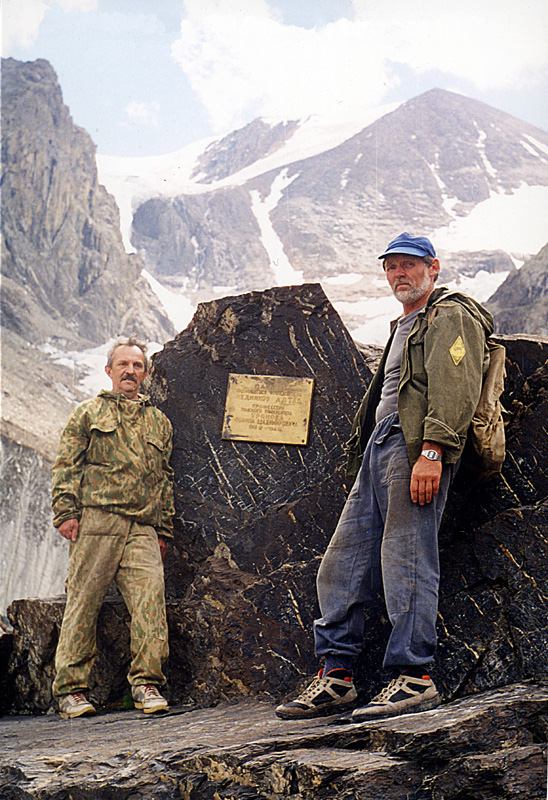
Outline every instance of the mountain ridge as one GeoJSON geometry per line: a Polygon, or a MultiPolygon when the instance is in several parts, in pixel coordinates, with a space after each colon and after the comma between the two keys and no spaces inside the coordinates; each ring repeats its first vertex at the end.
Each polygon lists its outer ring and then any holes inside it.
{"type": "MultiPolygon", "coordinates": [[[[493,203],[513,202],[519,224],[521,215],[530,224],[531,190],[548,199],[548,134],[505,113],[445,90],[433,89],[393,109],[359,131],[311,156],[284,161],[276,150],[276,166],[261,172],[270,156],[238,172],[242,151],[255,123],[264,130],[264,123],[259,120],[220,140],[218,151],[210,143],[207,149],[223,153],[223,174],[231,176],[217,183],[196,185],[187,193],[173,194],[174,184],[170,184],[169,196],[154,196],[136,204],[131,240],[152,275],[176,288],[184,284],[208,300],[215,285],[230,286],[230,291],[244,291],[276,285],[276,264],[281,252],[289,267],[289,273],[309,281],[334,281],[339,276],[353,272],[359,280],[349,289],[331,289],[334,301],[352,302],[356,295],[389,296],[388,288],[379,284],[377,253],[396,234],[407,228],[431,236],[442,259],[442,280],[457,281],[463,272],[470,277],[479,272],[509,273],[548,239],[548,225],[542,241],[518,224],[512,241],[494,245],[485,240],[486,226],[474,221],[493,203]],[[284,185],[273,202],[275,184],[281,181],[284,185]],[[235,218],[230,206],[238,196],[238,213],[235,218]],[[230,145],[235,148],[234,170],[230,162],[230,145]],[[257,212],[268,222],[267,236],[257,212]]],[[[300,133],[296,126],[289,141],[300,133]]],[[[345,316],[352,325],[360,320],[345,316]]]]}

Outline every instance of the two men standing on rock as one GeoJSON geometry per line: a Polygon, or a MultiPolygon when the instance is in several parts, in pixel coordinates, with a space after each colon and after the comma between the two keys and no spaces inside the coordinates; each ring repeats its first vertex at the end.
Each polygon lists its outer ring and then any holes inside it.
{"type": "Polygon", "coordinates": [[[378,369],[359,408],[348,444],[348,478],[355,481],[317,575],[317,589],[321,616],[314,625],[316,654],[325,660],[323,670],[296,699],[279,706],[275,712],[283,719],[298,719],[328,715],[352,708],[357,698],[352,675],[353,666],[363,646],[365,609],[382,591],[392,628],[383,665],[395,673],[388,685],[364,707],[353,710],[351,721],[361,721],[435,708],[441,700],[429,673],[436,649],[436,625],[439,579],[438,532],[451,481],[457,468],[489,363],[488,339],[494,328],[492,316],[472,298],[434,286],[441,268],[430,240],[403,233],[391,242],[381,257],[390,288],[403,307],[403,314],[394,324],[378,369]]]}
{"type": "Polygon", "coordinates": [[[173,498],[172,483],[173,473],[169,463],[172,445],[172,427],[166,416],[138,392],[148,370],[146,346],[133,337],[118,340],[110,350],[105,370],[112,381],[112,391],[101,391],[97,397],[83,402],[73,412],[62,434],[57,458],[53,470],[53,498],[54,524],[70,544],[66,605],[56,656],[56,675],[53,687],[62,717],[69,718],[96,713],[86,696],[91,670],[96,651],[96,622],[103,600],[112,580],[116,581],[131,616],[131,664],[128,677],[135,706],[147,713],[167,710],[167,703],[156,687],[166,682],[161,668],[168,656],[168,639],[162,562],[168,539],[172,537],[173,498]]]}

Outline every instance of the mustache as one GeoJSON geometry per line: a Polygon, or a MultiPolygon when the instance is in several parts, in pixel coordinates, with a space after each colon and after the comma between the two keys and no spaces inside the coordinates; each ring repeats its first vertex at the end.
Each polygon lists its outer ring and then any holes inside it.
{"type": "Polygon", "coordinates": [[[130,380],[136,383],[136,379],[134,375],[127,373],[125,373],[121,378],[120,380],[130,380]]]}

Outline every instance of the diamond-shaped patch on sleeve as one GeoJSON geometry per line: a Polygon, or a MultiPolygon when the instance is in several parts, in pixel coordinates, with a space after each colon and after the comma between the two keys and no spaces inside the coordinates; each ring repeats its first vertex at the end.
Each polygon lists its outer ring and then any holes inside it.
{"type": "Polygon", "coordinates": [[[450,348],[449,351],[455,365],[457,365],[461,362],[464,357],[466,353],[464,343],[461,336],[459,335],[454,342],[450,348]]]}

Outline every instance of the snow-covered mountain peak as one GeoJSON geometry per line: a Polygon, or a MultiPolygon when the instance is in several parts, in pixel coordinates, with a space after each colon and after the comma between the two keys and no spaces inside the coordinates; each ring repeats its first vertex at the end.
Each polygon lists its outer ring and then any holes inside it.
{"type": "Polygon", "coordinates": [[[392,104],[373,109],[355,118],[334,122],[325,116],[315,115],[296,121],[281,121],[259,118],[243,128],[219,138],[215,137],[200,140],[177,151],[160,156],[127,158],[103,155],[96,155],[100,181],[115,198],[120,209],[122,233],[128,253],[134,251],[130,239],[133,212],[139,204],[151,198],[198,194],[244,183],[272,170],[282,169],[292,163],[310,158],[339,146],[387,113],[396,109],[399,104],[392,104]],[[273,147],[270,140],[262,154],[259,150],[254,161],[238,169],[225,168],[225,177],[215,177],[220,172],[210,167],[216,165],[223,153],[227,162],[231,159],[233,150],[250,135],[255,136],[261,131],[278,131],[280,138],[279,147],[273,147]]]}
{"type": "Polygon", "coordinates": [[[548,204],[548,134],[528,124],[463,95],[434,89],[407,102],[344,121],[312,116],[298,120],[258,119],[224,136],[203,141],[158,159],[99,159],[100,178],[119,201],[125,245],[137,248],[150,274],[168,288],[193,292],[202,300],[214,295],[214,287],[231,287],[230,292],[266,288],[283,282],[322,281],[334,302],[345,303],[345,321],[355,330],[361,315],[356,305],[357,298],[389,299],[387,287],[378,285],[378,251],[403,229],[431,236],[442,260],[442,280],[468,282],[479,276],[482,298],[548,240],[548,220],[543,210],[548,204]],[[359,276],[357,283],[344,281],[347,275],[359,276]]]}

